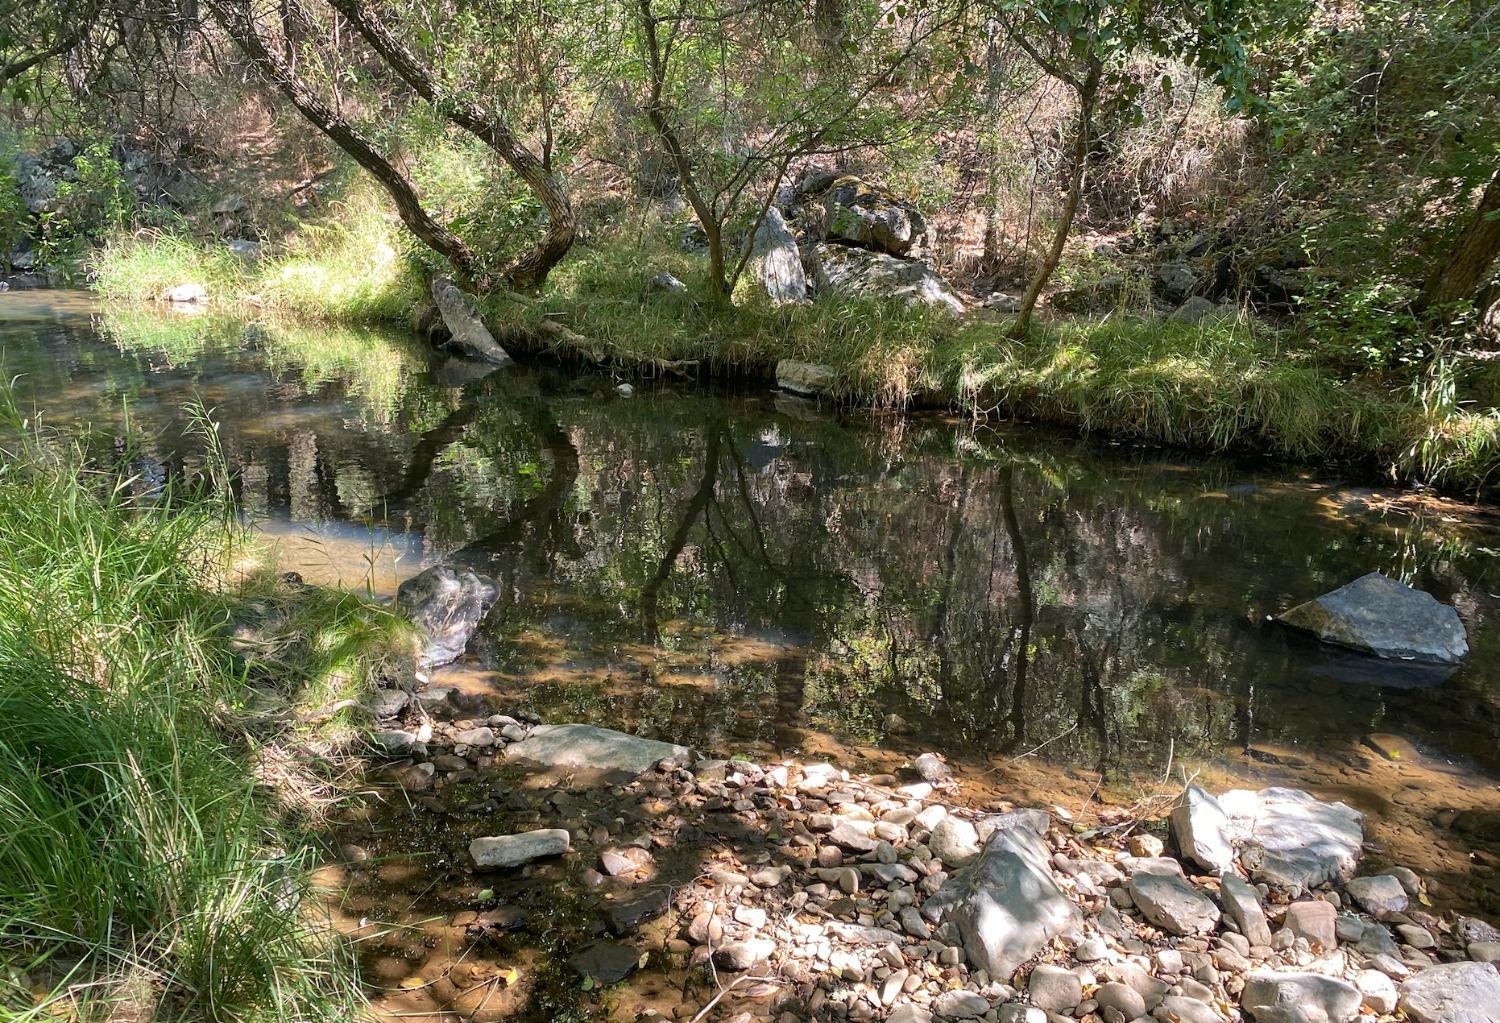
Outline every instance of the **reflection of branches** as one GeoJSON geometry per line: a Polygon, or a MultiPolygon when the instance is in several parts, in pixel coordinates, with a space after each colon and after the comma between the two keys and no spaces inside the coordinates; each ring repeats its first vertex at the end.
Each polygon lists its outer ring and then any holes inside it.
{"type": "Polygon", "coordinates": [[[964,519],[968,496],[968,465],[961,465],[957,483],[958,493],[949,521],[948,537],[943,556],[943,582],[931,638],[938,657],[938,681],[941,697],[945,704],[951,703],[953,667],[951,633],[949,618],[957,561],[957,553],[963,533],[964,519]]]}
{"type": "Polygon", "coordinates": [[[558,424],[549,407],[539,401],[534,412],[534,423],[537,435],[552,458],[553,470],[546,485],[535,495],[522,501],[501,524],[468,544],[460,552],[482,551],[493,557],[502,552],[520,546],[528,526],[536,526],[531,546],[539,569],[548,565],[555,554],[571,541],[571,535],[564,535],[561,512],[579,474],[579,454],[570,437],[558,424]]]}
{"type": "Polygon", "coordinates": [[[1002,749],[1018,748],[1024,738],[1030,639],[1035,617],[1035,600],[1032,586],[1030,563],[1014,502],[1014,474],[1012,466],[1006,466],[999,473],[999,496],[1001,516],[1014,557],[1018,591],[1021,604],[1019,622],[1011,630],[1002,664],[1013,657],[1014,666],[1010,712],[1011,736],[1002,749]]]}
{"type": "Polygon", "coordinates": [[[660,560],[656,571],[641,589],[641,608],[646,641],[657,644],[660,640],[658,613],[660,590],[670,577],[673,567],[686,546],[694,524],[705,516],[717,483],[719,462],[724,429],[722,423],[714,419],[707,425],[703,475],[698,488],[688,502],[681,519],[660,560]]]}

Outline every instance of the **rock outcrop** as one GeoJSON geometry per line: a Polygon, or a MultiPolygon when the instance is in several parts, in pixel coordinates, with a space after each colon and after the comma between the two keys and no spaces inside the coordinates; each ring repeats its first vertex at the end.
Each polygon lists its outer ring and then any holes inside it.
{"type": "Polygon", "coordinates": [[[815,278],[820,294],[894,299],[909,305],[936,306],[960,315],[965,311],[964,303],[942,277],[923,263],[870,250],[835,244],[821,243],[814,248],[815,278]]]}
{"type": "Polygon", "coordinates": [[[852,175],[833,180],[824,197],[825,237],[896,256],[906,256],[923,243],[927,230],[925,218],[912,206],[899,200],[889,192],[852,175]]]}

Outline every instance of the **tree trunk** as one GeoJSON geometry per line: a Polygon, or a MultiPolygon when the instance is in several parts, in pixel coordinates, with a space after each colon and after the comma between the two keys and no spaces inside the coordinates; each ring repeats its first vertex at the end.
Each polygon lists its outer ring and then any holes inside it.
{"type": "Polygon", "coordinates": [[[346,17],[400,78],[439,112],[486,143],[519,176],[548,213],[548,229],[537,245],[503,272],[508,282],[517,289],[535,289],[544,284],[549,272],[568,252],[576,236],[576,217],[563,178],[545,166],[499,117],[487,112],[471,102],[441,93],[432,74],[390,30],[366,0],[330,0],[331,5],[346,17]]]}
{"type": "Polygon", "coordinates": [[[426,211],[409,179],[379,152],[362,133],[319,99],[285,61],[271,51],[255,26],[253,15],[248,9],[240,10],[236,4],[218,2],[211,5],[211,12],[228,35],[246,54],[258,71],[292,103],[305,119],[347,153],[381,185],[391,197],[403,222],[414,235],[446,259],[466,285],[482,287],[473,253],[459,237],[438,222],[426,211]]]}
{"type": "Polygon", "coordinates": [[[1473,216],[1441,264],[1428,281],[1420,299],[1423,308],[1438,308],[1474,298],[1476,291],[1500,252],[1500,171],[1497,171],[1487,187],[1473,216]]]}
{"type": "Polygon", "coordinates": [[[1090,68],[1087,77],[1078,87],[1080,103],[1072,148],[1072,162],[1066,196],[1050,246],[1021,300],[1019,312],[1012,333],[1019,338],[1029,334],[1034,311],[1042,291],[1060,262],[1081,198],[1088,154],[1091,143],[1093,114],[1097,101],[1101,68],[1096,61],[1090,68]]]}

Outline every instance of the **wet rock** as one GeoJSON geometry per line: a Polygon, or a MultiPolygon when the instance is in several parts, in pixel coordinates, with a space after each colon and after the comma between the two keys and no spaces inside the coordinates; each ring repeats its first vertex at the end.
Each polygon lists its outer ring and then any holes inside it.
{"type": "Polygon", "coordinates": [[[1360,1007],[1360,993],[1355,987],[1341,980],[1317,974],[1256,972],[1249,975],[1241,996],[1241,1007],[1258,1023],[1343,1023],[1353,1017],[1360,1007]]]}
{"type": "Polygon", "coordinates": [[[1149,922],[1173,934],[1182,935],[1212,933],[1220,917],[1220,911],[1213,901],[1181,876],[1142,872],[1134,874],[1130,881],[1130,892],[1136,906],[1149,922]]]}
{"type": "Polygon", "coordinates": [[[1270,946],[1271,935],[1258,892],[1236,874],[1226,872],[1221,879],[1220,900],[1225,913],[1236,925],[1252,946],[1270,946]]]}
{"type": "Polygon", "coordinates": [[[532,728],[526,738],[507,747],[506,758],[534,763],[549,767],[614,771],[638,775],[650,770],[663,760],[685,766],[693,754],[685,747],[584,724],[559,725],[539,725],[532,728]]]}
{"type": "Polygon", "coordinates": [[[1320,597],[1289,610],[1276,619],[1286,626],[1312,634],[1325,642],[1386,658],[1449,665],[1459,664],[1469,652],[1464,626],[1455,609],[1422,592],[1375,571],[1320,597]]]}
{"type": "Polygon", "coordinates": [[[398,610],[411,620],[424,639],[418,660],[421,667],[433,667],[449,663],[462,655],[471,636],[498,596],[498,590],[493,581],[466,570],[461,572],[445,565],[438,565],[424,571],[402,583],[397,590],[396,603],[398,610]]]}
{"type": "Polygon", "coordinates": [[[643,955],[641,951],[631,946],[615,942],[603,941],[594,944],[571,957],[568,961],[570,967],[580,974],[591,979],[597,985],[607,985],[619,982],[639,968],[643,955]]]}
{"type": "Polygon", "coordinates": [[[827,392],[838,382],[838,372],[830,366],[784,359],[778,362],[776,368],[776,381],[778,388],[801,397],[812,398],[827,392]]]}
{"type": "Polygon", "coordinates": [[[1345,885],[1345,889],[1358,905],[1371,915],[1378,918],[1405,911],[1410,901],[1405,888],[1397,878],[1389,875],[1377,875],[1350,879],[1345,885]]]}
{"type": "Polygon", "coordinates": [[[755,232],[751,256],[748,268],[753,278],[761,282],[773,304],[793,303],[806,301],[808,284],[795,237],[789,228],[780,210],[771,205],[755,232]]]}
{"type": "Polygon", "coordinates": [[[713,953],[713,964],[721,969],[736,971],[747,970],[768,959],[776,950],[776,944],[769,939],[756,938],[740,941],[728,942],[713,953]]]}
{"type": "Polygon", "coordinates": [[[539,858],[560,855],[568,851],[571,846],[571,839],[568,831],[559,827],[518,834],[476,838],[469,845],[470,856],[478,867],[491,869],[515,867],[539,858]]]}
{"type": "Polygon", "coordinates": [[[1483,963],[1460,962],[1430,967],[1417,973],[1400,985],[1399,1006],[1415,1023],[1500,1023],[1500,975],[1495,966],[1483,963]]]}
{"type": "Polygon", "coordinates": [[[946,816],[934,826],[928,840],[928,847],[932,854],[946,865],[956,867],[968,863],[980,854],[981,848],[978,831],[971,822],[956,816],[946,816]]]}
{"type": "Polygon", "coordinates": [[[468,357],[503,366],[513,361],[505,349],[497,342],[480,317],[471,297],[449,279],[437,275],[431,283],[431,294],[440,316],[450,335],[448,346],[468,357]]]}
{"type": "Polygon", "coordinates": [[[942,277],[923,263],[848,246],[820,243],[814,249],[816,264],[815,277],[820,294],[894,299],[908,305],[929,305],[947,309],[956,314],[963,314],[964,303],[942,277]]]}
{"type": "Polygon", "coordinates": [[[956,924],[970,965],[987,971],[993,977],[1007,977],[1055,937],[1078,932],[1081,920],[1077,909],[1056,885],[1048,865],[1049,848],[1037,834],[1021,826],[995,831],[972,866],[953,878],[935,900],[942,906],[950,907],[948,914],[956,924]]]}
{"type": "Polygon", "coordinates": [[[1043,963],[1036,966],[1029,977],[1027,990],[1032,1004],[1050,1012],[1070,1011],[1083,1001],[1083,985],[1078,976],[1067,970],[1057,966],[1043,963]]]}

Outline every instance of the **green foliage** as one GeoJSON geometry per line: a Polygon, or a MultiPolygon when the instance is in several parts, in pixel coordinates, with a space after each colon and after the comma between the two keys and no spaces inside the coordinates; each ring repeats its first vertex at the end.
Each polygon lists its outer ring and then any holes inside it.
{"type": "MultiPolygon", "coordinates": [[[[218,586],[235,546],[232,511],[218,489],[178,488],[149,503],[134,496],[130,479],[87,462],[75,448],[28,431],[8,406],[6,459],[0,469],[0,831],[0,950],[10,978],[0,989],[0,1013],[44,1013],[135,1001],[149,1017],[158,1001],[175,1016],[220,1021],[350,1018],[356,1008],[350,963],[305,901],[309,860],[302,840],[262,794],[256,749],[225,714],[245,696],[245,676],[224,635],[238,598],[218,586]]],[[[343,606],[310,611],[321,629],[344,628],[369,616],[343,606]]],[[[283,675],[316,700],[325,697],[307,676],[283,675]]],[[[332,668],[342,647],[318,640],[323,662],[332,668]]]]}
{"type": "Polygon", "coordinates": [[[26,234],[25,227],[28,214],[16,175],[14,158],[7,154],[0,154],[0,260],[4,260],[24,239],[26,234]]]}
{"type": "Polygon", "coordinates": [[[90,245],[105,236],[126,226],[134,205],[133,194],[125,182],[123,170],[108,141],[93,141],[73,158],[69,176],[57,183],[55,194],[36,215],[37,252],[39,263],[63,268],[69,273],[85,261],[90,245]]]}

